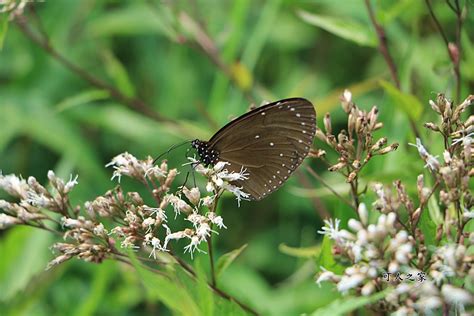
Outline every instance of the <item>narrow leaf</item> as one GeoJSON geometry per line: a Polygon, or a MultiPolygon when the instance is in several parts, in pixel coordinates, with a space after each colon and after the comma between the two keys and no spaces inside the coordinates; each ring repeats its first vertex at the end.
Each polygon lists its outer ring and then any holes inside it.
{"type": "Polygon", "coordinates": [[[346,297],[342,299],[337,299],[327,306],[323,308],[320,308],[313,312],[312,315],[323,316],[329,316],[346,315],[350,314],[350,312],[367,305],[372,304],[382,299],[387,295],[389,291],[385,290],[366,297],[354,297],[352,298],[346,297]]]}
{"type": "Polygon", "coordinates": [[[377,45],[377,40],[373,32],[370,32],[366,25],[352,21],[345,17],[344,18],[323,16],[311,13],[300,9],[297,13],[303,21],[315,26],[319,27],[335,35],[363,46],[376,47],[377,45]]]}
{"type": "Polygon", "coordinates": [[[104,90],[88,90],[80,92],[80,93],[65,99],[56,105],[57,112],[60,112],[80,105],[89,103],[95,101],[107,99],[109,97],[109,93],[104,90]]]}
{"type": "Polygon", "coordinates": [[[247,244],[244,244],[244,245],[237,249],[231,251],[221,256],[217,262],[216,270],[216,274],[218,278],[223,272],[243,251],[247,246],[247,244]]]}
{"type": "Polygon", "coordinates": [[[197,304],[193,299],[187,288],[184,287],[174,275],[172,271],[167,272],[165,271],[161,271],[154,273],[142,266],[140,262],[136,258],[133,252],[129,251],[128,253],[133,265],[139,274],[140,278],[151,297],[159,300],[165,304],[169,308],[177,314],[188,315],[201,315],[200,310],[197,304]]]}
{"type": "Polygon", "coordinates": [[[280,244],[279,246],[279,250],[283,253],[287,255],[288,255],[301,258],[310,258],[318,255],[321,251],[321,245],[318,245],[310,247],[291,247],[285,244],[280,244]]]}
{"type": "Polygon", "coordinates": [[[382,80],[381,79],[380,84],[385,91],[391,98],[395,104],[396,107],[400,107],[409,117],[415,121],[419,119],[421,115],[423,110],[423,106],[421,103],[414,95],[402,92],[392,84],[386,81],[382,80]]]}
{"type": "Polygon", "coordinates": [[[111,79],[115,82],[115,84],[119,90],[127,96],[131,97],[135,95],[135,89],[130,79],[126,69],[120,61],[120,60],[116,58],[111,51],[107,50],[103,52],[103,58],[105,63],[105,67],[106,71],[111,79]]]}
{"type": "Polygon", "coordinates": [[[8,30],[9,22],[8,14],[0,14],[0,52],[3,48],[3,44],[8,30]]]}

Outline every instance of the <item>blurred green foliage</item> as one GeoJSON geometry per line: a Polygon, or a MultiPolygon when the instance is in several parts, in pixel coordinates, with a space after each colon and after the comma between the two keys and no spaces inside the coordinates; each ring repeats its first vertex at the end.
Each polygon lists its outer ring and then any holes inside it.
{"type": "MultiPolygon", "coordinates": [[[[294,96],[303,96],[313,101],[317,110],[319,127],[324,112],[331,112],[337,130],[343,127],[346,119],[337,99],[344,88],[350,88],[358,105],[367,109],[377,103],[384,127],[376,137],[386,136],[390,142],[402,144],[395,153],[375,159],[360,177],[364,184],[376,181],[387,183],[401,178],[411,191],[415,190],[416,176],[423,165],[414,149],[405,145],[415,139],[408,120],[413,119],[425,137],[421,122],[430,120],[428,101],[439,91],[455,98],[455,82],[446,46],[431,20],[423,1],[372,1],[377,18],[385,30],[401,83],[401,92],[392,82],[383,56],[377,51],[378,39],[362,1],[292,1],[288,0],[258,1],[243,0],[233,1],[202,0],[198,1],[115,1],[111,0],[47,1],[30,3],[22,17],[10,22],[6,14],[0,15],[0,131],[0,168],[4,174],[31,175],[44,182],[48,169],[67,179],[71,173],[79,173],[79,183],[72,196],[77,203],[84,203],[114,186],[104,165],[116,154],[127,151],[138,157],[156,156],[181,140],[209,137],[223,124],[247,110],[251,101],[258,103],[294,96]],[[51,46],[64,57],[87,73],[114,87],[124,96],[144,100],[149,110],[160,115],[157,119],[122,102],[102,87],[90,84],[29,39],[15,22],[23,18],[36,34],[47,34],[51,46]]],[[[303,171],[271,197],[257,203],[244,203],[239,209],[233,198],[225,199],[220,208],[228,228],[215,239],[218,256],[249,244],[234,263],[221,261],[221,267],[227,267],[219,277],[219,286],[264,314],[287,315],[312,312],[340,297],[327,285],[320,288],[313,281],[317,262],[329,260],[318,255],[330,250],[316,233],[322,222],[320,209],[345,220],[354,215],[349,208],[303,171]]],[[[168,313],[189,314],[241,314],[238,306],[211,295],[198,284],[187,287],[185,281],[172,282],[164,278],[150,278],[146,270],[137,270],[111,261],[98,266],[74,260],[47,272],[43,270],[52,256],[48,247],[56,237],[33,229],[15,228],[0,233],[0,310],[12,315],[123,315],[168,313]]],[[[461,36],[461,97],[472,91],[474,79],[473,16],[468,13],[461,36]]],[[[435,1],[434,9],[449,39],[455,40],[456,17],[444,1],[435,1]]],[[[309,162],[341,195],[348,195],[349,187],[341,176],[325,172],[326,167],[314,160],[309,162]]],[[[171,166],[185,163],[184,149],[173,151],[168,157],[171,166]]],[[[208,269],[207,256],[201,255],[193,262],[205,276],[208,269]]],[[[140,188],[124,178],[124,186],[134,190],[140,188]]],[[[435,153],[440,150],[428,138],[427,143],[435,153]]],[[[368,204],[373,198],[369,192],[365,198],[368,204]]],[[[353,303],[364,305],[370,298],[353,303]]],[[[466,0],[469,13],[473,4],[466,0]]],[[[316,142],[318,148],[325,148],[324,144],[316,142]]],[[[329,159],[336,157],[328,151],[329,159]]]]}

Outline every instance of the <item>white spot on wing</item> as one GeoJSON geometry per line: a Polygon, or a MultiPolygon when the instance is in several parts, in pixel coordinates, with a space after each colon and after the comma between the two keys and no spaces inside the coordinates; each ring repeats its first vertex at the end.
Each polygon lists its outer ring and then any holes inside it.
{"type": "Polygon", "coordinates": [[[272,142],[270,142],[270,146],[272,146],[273,148],[274,144],[273,142],[272,142]]]}

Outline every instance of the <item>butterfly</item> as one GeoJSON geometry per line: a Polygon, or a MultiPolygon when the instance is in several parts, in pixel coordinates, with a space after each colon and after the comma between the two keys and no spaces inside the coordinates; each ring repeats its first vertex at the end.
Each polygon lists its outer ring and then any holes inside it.
{"type": "Polygon", "coordinates": [[[280,188],[306,157],[312,145],[316,130],[316,114],[313,104],[304,98],[290,98],[263,105],[233,120],[223,127],[208,141],[196,139],[191,142],[192,147],[196,149],[199,156],[199,161],[205,165],[214,165],[221,160],[230,163],[226,167],[229,172],[240,172],[246,169],[247,179],[238,180],[232,183],[241,187],[244,192],[249,194],[251,199],[260,200],[280,188]]]}

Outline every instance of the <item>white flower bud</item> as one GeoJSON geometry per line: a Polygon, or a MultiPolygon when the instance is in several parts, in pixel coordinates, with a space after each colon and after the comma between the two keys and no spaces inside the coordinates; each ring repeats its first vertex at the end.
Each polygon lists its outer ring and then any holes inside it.
{"type": "Polygon", "coordinates": [[[369,282],[363,286],[361,290],[361,294],[364,296],[367,296],[373,293],[375,289],[373,282],[369,282]]]}
{"type": "Polygon", "coordinates": [[[359,221],[356,220],[351,218],[348,222],[349,229],[350,227],[353,231],[357,232],[364,229],[362,225],[359,221]]]}
{"type": "Polygon", "coordinates": [[[368,223],[368,211],[366,206],[365,203],[360,203],[358,208],[358,212],[362,225],[366,226],[368,223]]]}

